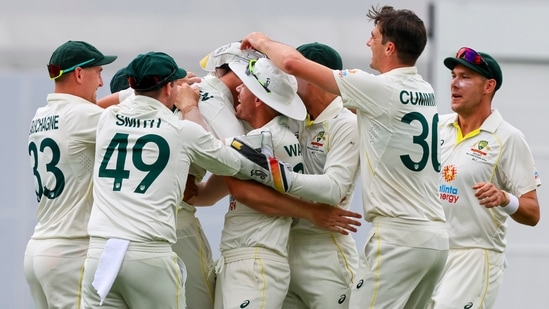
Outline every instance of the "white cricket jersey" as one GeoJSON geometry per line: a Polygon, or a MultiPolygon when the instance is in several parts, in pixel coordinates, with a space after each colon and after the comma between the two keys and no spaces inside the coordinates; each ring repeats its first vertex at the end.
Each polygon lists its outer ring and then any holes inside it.
{"type": "Polygon", "coordinates": [[[235,115],[235,111],[233,103],[234,99],[230,90],[220,79],[214,76],[208,75],[204,77],[199,85],[200,93],[199,110],[210,131],[216,137],[221,140],[231,137],[245,135],[246,133],[244,126],[240,120],[235,115]]]}
{"type": "Polygon", "coordinates": [[[479,182],[491,182],[497,187],[518,197],[537,188],[541,183],[530,149],[522,133],[504,120],[498,111],[494,109],[478,130],[473,131],[463,138],[457,123],[457,114],[442,115],[440,119],[440,131],[442,166],[441,178],[439,193],[446,215],[451,248],[481,248],[504,253],[506,242],[507,220],[509,216],[500,207],[488,208],[480,205],[478,200],[474,195],[473,185],[479,182]]]}
{"type": "MultiPolygon", "coordinates": [[[[337,96],[314,121],[307,120],[300,123],[298,135],[302,150],[305,174],[314,174],[318,177],[324,177],[332,179],[331,194],[339,201],[346,200],[337,203],[338,207],[348,210],[351,202],[356,180],[359,170],[358,132],[356,115],[344,107],[341,98],[337,96]]],[[[326,230],[318,227],[307,220],[299,219],[292,227],[292,233],[308,234],[331,233],[326,230]]]]}
{"type": "MultiPolygon", "coordinates": [[[[229,88],[218,78],[212,75],[206,75],[199,84],[200,96],[198,105],[200,113],[207,127],[206,129],[214,135],[214,137],[223,141],[227,138],[245,135],[246,131],[242,122],[235,115],[235,111],[233,103],[233,97],[229,88]]],[[[200,181],[205,176],[204,172],[197,168],[195,164],[191,164],[190,174],[197,176],[196,179],[200,181]]],[[[195,207],[186,203],[181,200],[181,206],[191,210],[196,211],[195,207]]],[[[182,117],[181,112],[176,112],[181,119],[182,117]]]]}
{"type": "MultiPolygon", "coordinates": [[[[251,208],[237,201],[231,195],[229,209],[225,216],[224,227],[222,231],[221,243],[220,247],[222,251],[239,248],[252,247],[263,247],[273,250],[283,256],[287,256],[287,245],[292,218],[266,215],[251,208]]],[[[275,157],[279,160],[292,166],[294,172],[303,172],[303,166],[300,143],[293,133],[288,127],[288,120],[286,116],[277,116],[263,127],[252,131],[248,134],[256,134],[266,131],[270,132],[272,136],[272,145],[275,157]]]]}
{"type": "Polygon", "coordinates": [[[28,148],[38,203],[37,222],[32,238],[36,239],[57,238],[79,238],[89,236],[86,227],[89,217],[93,201],[92,194],[92,180],[95,146],[95,139],[97,123],[103,109],[92,103],[79,97],[68,94],[52,93],[47,96],[47,105],[38,109],[30,125],[28,148]]]}
{"type": "Polygon", "coordinates": [[[106,238],[120,238],[138,242],[155,241],[166,241],[174,244],[176,240],[176,208],[183,194],[191,161],[215,174],[233,176],[239,171],[241,159],[239,154],[229,149],[198,125],[189,121],[181,120],[160,102],[145,96],[136,96],[117,105],[109,107],[101,116],[98,124],[96,158],[94,173],[94,203],[89,224],[89,235],[106,238]]]}
{"type": "Polygon", "coordinates": [[[334,71],[334,75],[345,107],[356,108],[360,142],[362,189],[365,219],[370,222],[377,216],[423,221],[444,221],[444,213],[438,197],[437,187],[440,171],[440,157],[438,151],[438,115],[434,92],[430,84],[423,80],[415,66],[395,69],[383,74],[375,75],[359,70],[334,71]]]}

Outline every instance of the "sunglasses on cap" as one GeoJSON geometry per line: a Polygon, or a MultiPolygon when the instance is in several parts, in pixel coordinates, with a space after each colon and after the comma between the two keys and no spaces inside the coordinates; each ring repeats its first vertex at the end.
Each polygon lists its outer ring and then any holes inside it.
{"type": "Polygon", "coordinates": [[[494,75],[490,68],[488,64],[480,54],[474,50],[470,48],[466,47],[461,47],[458,51],[456,55],[456,58],[465,60],[467,62],[474,65],[479,66],[484,69],[489,73],[493,79],[494,75]]]}
{"type": "Polygon", "coordinates": [[[50,79],[54,80],[60,77],[62,74],[67,73],[76,69],[76,68],[89,63],[95,60],[95,57],[91,59],[83,62],[66,69],[61,69],[61,67],[57,65],[53,64],[48,64],[47,66],[50,78],[50,79]]]}
{"type": "Polygon", "coordinates": [[[268,78],[266,82],[262,82],[254,72],[254,68],[257,61],[256,59],[252,59],[254,60],[250,60],[246,69],[245,74],[249,76],[250,75],[252,75],[265,90],[266,92],[270,94],[271,92],[269,88],[268,88],[270,81],[268,78]]]}

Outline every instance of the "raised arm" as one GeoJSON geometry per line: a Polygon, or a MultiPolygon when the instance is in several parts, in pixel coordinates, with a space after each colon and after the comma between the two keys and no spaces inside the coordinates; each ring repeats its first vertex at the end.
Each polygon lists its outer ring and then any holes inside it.
{"type": "Polygon", "coordinates": [[[285,72],[294,76],[305,80],[333,94],[340,95],[339,89],[333,74],[333,70],[320,64],[309,60],[299,53],[295,48],[285,44],[271,40],[268,36],[263,33],[258,32],[254,32],[247,35],[242,41],[242,49],[251,48],[258,50],[266,54],[275,64],[278,67],[285,72]]]}

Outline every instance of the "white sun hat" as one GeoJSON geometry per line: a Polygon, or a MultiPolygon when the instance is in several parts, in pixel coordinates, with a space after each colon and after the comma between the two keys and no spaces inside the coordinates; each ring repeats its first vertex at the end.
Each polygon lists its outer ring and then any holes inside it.
{"type": "Polygon", "coordinates": [[[235,62],[243,62],[248,63],[249,60],[257,59],[266,57],[266,55],[258,51],[253,49],[249,49],[241,50],[241,42],[236,41],[219,47],[212,52],[205,56],[200,62],[200,67],[205,70],[209,72],[213,71],[224,64],[235,62]]]}
{"type": "Polygon", "coordinates": [[[295,77],[284,72],[277,68],[272,61],[266,58],[262,58],[255,60],[250,60],[248,63],[236,62],[229,63],[229,67],[241,80],[245,85],[256,97],[275,110],[291,118],[302,121],[306,116],[306,109],[304,104],[297,94],[297,82],[295,77]]]}

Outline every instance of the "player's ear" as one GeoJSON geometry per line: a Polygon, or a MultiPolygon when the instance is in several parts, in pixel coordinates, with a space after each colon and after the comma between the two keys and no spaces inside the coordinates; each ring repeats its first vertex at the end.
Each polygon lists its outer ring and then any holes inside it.
{"type": "Polygon", "coordinates": [[[394,43],[390,41],[388,41],[385,48],[385,52],[387,56],[389,56],[396,52],[396,48],[394,43]]]}
{"type": "Polygon", "coordinates": [[[495,92],[495,90],[497,83],[495,80],[496,79],[487,79],[485,83],[484,84],[484,89],[486,93],[491,93],[495,92]]]}

